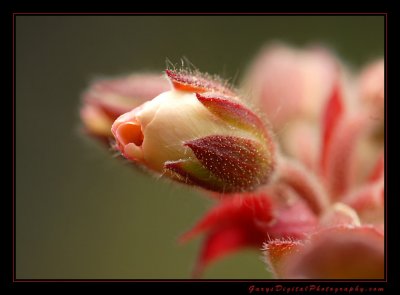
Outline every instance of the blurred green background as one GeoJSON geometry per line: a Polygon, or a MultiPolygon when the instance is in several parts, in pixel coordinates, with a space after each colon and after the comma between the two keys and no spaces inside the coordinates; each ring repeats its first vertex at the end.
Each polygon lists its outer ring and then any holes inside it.
{"type": "MultiPolygon", "coordinates": [[[[108,152],[81,134],[79,127],[80,96],[93,78],[125,74],[137,71],[163,71],[167,58],[177,64],[184,55],[201,70],[231,78],[243,74],[246,66],[264,43],[279,40],[298,46],[319,42],[327,45],[355,69],[384,54],[384,16],[116,16],[47,16],[17,15],[16,20],[16,274],[19,279],[189,279],[201,242],[201,237],[185,245],[177,244],[177,238],[192,226],[213,203],[189,188],[179,186],[141,174],[124,163],[113,158],[108,152]]],[[[270,277],[261,259],[261,251],[244,251],[219,261],[207,269],[204,278],[232,278],[253,279],[270,277]]]]}

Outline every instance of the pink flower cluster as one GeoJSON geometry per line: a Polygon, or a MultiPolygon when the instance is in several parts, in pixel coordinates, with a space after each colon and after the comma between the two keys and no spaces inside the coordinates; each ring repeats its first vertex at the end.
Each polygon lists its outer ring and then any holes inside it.
{"type": "Polygon", "coordinates": [[[90,134],[107,141],[115,139],[115,148],[126,158],[151,172],[196,187],[215,200],[215,205],[179,241],[185,242],[200,234],[206,235],[193,274],[197,278],[210,263],[242,249],[251,247],[263,252],[268,269],[278,278],[383,278],[385,273],[384,249],[384,60],[379,60],[367,66],[355,75],[330,51],[322,47],[295,49],[280,43],[264,47],[248,68],[240,87],[235,88],[217,77],[186,70],[167,70],[165,76],[138,74],[118,79],[95,82],[85,94],[81,115],[83,123],[90,134]]]}

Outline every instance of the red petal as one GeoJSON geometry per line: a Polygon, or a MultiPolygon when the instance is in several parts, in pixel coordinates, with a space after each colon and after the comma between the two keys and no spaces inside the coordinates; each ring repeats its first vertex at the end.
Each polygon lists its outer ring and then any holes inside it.
{"type": "Polygon", "coordinates": [[[248,191],[253,190],[258,186],[267,182],[273,170],[274,163],[271,153],[265,150],[264,146],[258,143],[253,140],[231,136],[227,136],[213,135],[190,141],[184,144],[191,148],[197,158],[202,164],[225,184],[225,192],[229,192],[248,191]]]}
{"type": "Polygon", "coordinates": [[[333,88],[331,96],[326,106],[325,112],[323,116],[323,128],[322,133],[323,131],[322,137],[323,143],[322,141],[321,158],[320,157],[322,173],[324,173],[326,166],[327,159],[329,156],[329,147],[332,139],[332,135],[344,111],[344,107],[341,95],[341,89],[339,83],[337,82],[333,88]]]}
{"type": "MultiPolygon", "coordinates": [[[[266,127],[263,121],[252,111],[241,104],[228,97],[220,95],[217,93],[204,93],[202,94],[196,93],[198,100],[210,111],[217,116],[231,125],[236,126],[242,129],[250,130],[258,134],[262,134],[267,135],[266,127]]],[[[270,138],[270,134],[269,136],[266,138],[270,138]]]]}
{"type": "Polygon", "coordinates": [[[259,226],[263,227],[273,220],[273,216],[271,202],[267,196],[258,194],[259,195],[247,194],[235,194],[230,197],[225,198],[220,201],[218,205],[211,210],[189,231],[183,235],[180,240],[184,242],[198,234],[216,227],[217,228],[227,224],[236,224],[240,226],[244,224],[253,224],[255,228],[259,226]],[[256,222],[257,226],[254,225],[256,222]]]}
{"type": "Polygon", "coordinates": [[[212,262],[224,256],[246,247],[256,247],[260,248],[264,239],[267,239],[266,235],[261,240],[258,232],[254,232],[254,228],[238,225],[229,225],[219,228],[208,235],[202,246],[200,255],[199,257],[193,273],[193,277],[200,277],[204,270],[204,268],[212,262]]]}
{"type": "Polygon", "coordinates": [[[228,95],[235,95],[234,91],[231,90],[227,84],[221,81],[217,78],[206,75],[196,71],[192,73],[188,71],[182,70],[178,71],[172,70],[166,70],[166,74],[172,83],[174,88],[178,90],[198,93],[209,92],[213,91],[228,95]]]}
{"type": "Polygon", "coordinates": [[[317,219],[302,201],[283,205],[274,204],[272,208],[271,200],[269,196],[262,193],[252,194],[236,194],[227,196],[221,200],[219,204],[206,215],[189,231],[182,236],[180,240],[184,242],[203,232],[208,232],[207,237],[202,247],[202,251],[198,261],[195,273],[198,277],[207,264],[225,255],[246,247],[255,247],[260,248],[263,242],[267,241],[271,238],[304,238],[308,232],[314,230],[317,224],[317,219]]]}

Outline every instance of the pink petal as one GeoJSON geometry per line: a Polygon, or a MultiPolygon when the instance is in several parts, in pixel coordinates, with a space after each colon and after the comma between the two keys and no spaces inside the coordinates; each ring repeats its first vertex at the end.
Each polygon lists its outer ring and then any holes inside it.
{"type": "Polygon", "coordinates": [[[326,182],[328,190],[332,198],[336,200],[349,189],[353,178],[357,143],[368,129],[369,120],[364,113],[347,116],[341,119],[333,134],[328,147],[326,150],[326,182]]]}
{"type": "Polygon", "coordinates": [[[384,89],[385,83],[384,79],[385,75],[385,63],[383,59],[380,59],[366,66],[362,71],[360,75],[358,83],[359,91],[358,95],[360,99],[361,104],[365,105],[369,108],[371,113],[374,117],[383,118],[384,98],[384,89]]]}
{"type": "Polygon", "coordinates": [[[278,238],[285,238],[304,239],[309,233],[314,231],[318,226],[318,219],[317,217],[304,200],[298,198],[296,194],[290,195],[290,192],[287,191],[279,196],[284,200],[274,200],[274,210],[276,218],[273,222],[264,227],[264,231],[267,232],[269,237],[273,239],[278,238]],[[292,196],[296,196],[297,198],[292,199],[292,196]]]}
{"type": "Polygon", "coordinates": [[[284,133],[281,137],[282,142],[282,148],[286,154],[296,159],[304,165],[308,169],[312,171],[317,169],[317,165],[319,146],[319,136],[317,126],[307,121],[299,120],[290,125],[285,129],[284,133]]]}
{"type": "Polygon", "coordinates": [[[254,61],[249,71],[246,76],[245,86],[260,102],[260,106],[265,113],[276,128],[280,128],[295,118],[315,117],[319,114],[321,106],[327,99],[331,88],[336,78],[337,70],[337,63],[336,59],[330,51],[321,47],[302,50],[290,47],[283,44],[272,44],[263,48],[254,61]]]}
{"type": "Polygon", "coordinates": [[[97,82],[93,84],[93,91],[92,95],[96,96],[102,93],[111,93],[130,98],[134,100],[148,100],[153,98],[159,94],[165,91],[169,90],[169,83],[162,75],[158,74],[136,74],[123,77],[118,77],[111,79],[104,79],[97,82]]]}
{"type": "Polygon", "coordinates": [[[91,104],[87,104],[82,107],[80,111],[80,115],[82,122],[85,126],[84,131],[89,135],[97,139],[106,145],[110,144],[109,143],[109,139],[112,134],[110,128],[113,122],[102,110],[91,104]]]}
{"type": "Polygon", "coordinates": [[[82,98],[83,104],[80,113],[86,132],[90,135],[100,140],[109,145],[110,138],[112,138],[111,127],[114,120],[121,115],[131,110],[144,102],[153,98],[164,91],[169,90],[169,84],[167,80],[160,75],[154,74],[136,74],[112,79],[102,79],[94,82],[84,94],[82,98]]]}
{"type": "Polygon", "coordinates": [[[168,81],[161,75],[155,74],[137,74],[111,79],[104,79],[95,82],[84,95],[84,100],[85,104],[90,104],[95,105],[108,115],[110,119],[114,120],[124,113],[129,111],[147,101],[155,97],[161,93],[169,89],[168,81]]]}
{"type": "Polygon", "coordinates": [[[353,192],[344,197],[343,202],[347,204],[356,210],[360,216],[363,222],[367,223],[371,223],[378,224],[383,223],[384,211],[384,184],[383,180],[376,182],[367,184],[353,192]]]}
{"type": "Polygon", "coordinates": [[[341,226],[324,230],[312,236],[309,242],[305,244],[303,252],[297,253],[286,257],[286,272],[282,277],[289,278],[330,279],[379,279],[384,277],[384,241],[383,236],[380,231],[372,227],[351,227],[341,226]]]}
{"type": "Polygon", "coordinates": [[[361,223],[356,211],[350,207],[343,203],[337,203],[331,206],[329,210],[325,212],[323,216],[321,217],[320,224],[325,227],[329,227],[341,225],[349,225],[360,226],[361,223]]]}
{"type": "Polygon", "coordinates": [[[294,189],[298,195],[306,201],[315,214],[319,214],[327,208],[329,204],[329,200],[327,195],[322,185],[319,180],[304,167],[300,163],[287,159],[281,159],[281,160],[278,166],[279,167],[278,174],[276,182],[285,184],[294,189]]]}

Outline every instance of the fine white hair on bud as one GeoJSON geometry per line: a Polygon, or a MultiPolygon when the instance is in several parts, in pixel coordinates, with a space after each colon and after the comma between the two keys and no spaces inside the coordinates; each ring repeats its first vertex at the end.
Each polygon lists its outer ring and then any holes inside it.
{"type": "Polygon", "coordinates": [[[275,159],[275,146],[270,132],[261,118],[241,102],[231,89],[219,81],[207,80],[205,75],[198,79],[185,72],[173,72],[169,70],[167,74],[173,87],[170,91],[162,93],[151,100],[117,118],[113,124],[111,129],[117,143],[117,147],[124,157],[159,174],[163,174],[175,180],[202,187],[211,190],[221,192],[232,192],[252,190],[268,181],[270,176],[274,169],[275,159]]]}

